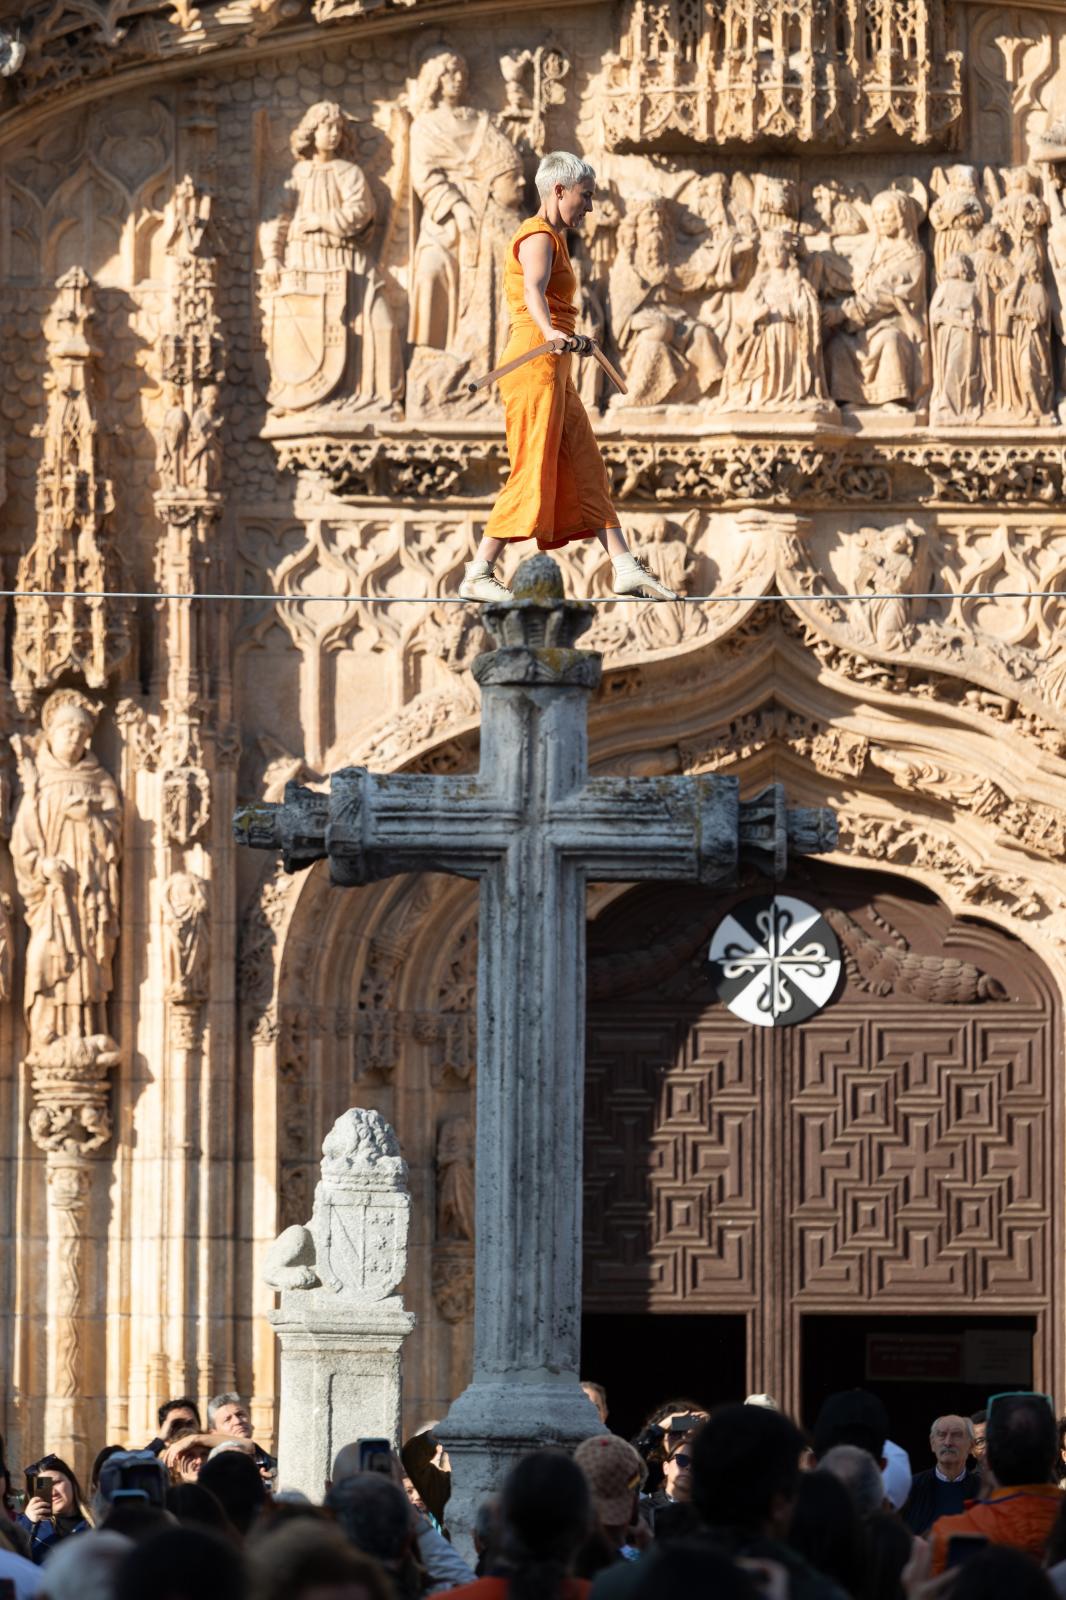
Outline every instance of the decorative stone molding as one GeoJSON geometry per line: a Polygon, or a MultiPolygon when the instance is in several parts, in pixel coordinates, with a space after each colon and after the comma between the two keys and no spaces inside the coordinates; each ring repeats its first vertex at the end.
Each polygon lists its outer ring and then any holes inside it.
{"type": "MultiPolygon", "coordinates": [[[[903,440],[845,446],[794,439],[771,440],[725,434],[689,440],[661,436],[617,442],[607,432],[600,440],[616,500],[627,504],[804,505],[972,505],[997,503],[1036,508],[1056,502],[1066,481],[1066,447],[1055,443],[989,442],[978,439],[913,444],[903,440]]],[[[383,432],[375,438],[332,438],[325,434],[275,439],[280,469],[309,474],[338,498],[355,504],[392,498],[415,504],[444,496],[490,504],[506,472],[506,459],[497,437],[415,441],[383,432]]]]}

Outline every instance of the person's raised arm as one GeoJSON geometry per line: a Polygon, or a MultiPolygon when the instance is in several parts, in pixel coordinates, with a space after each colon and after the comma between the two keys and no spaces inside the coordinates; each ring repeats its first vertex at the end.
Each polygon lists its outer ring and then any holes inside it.
{"type": "Polygon", "coordinates": [[[546,341],[565,341],[569,336],[566,332],[553,326],[545,292],[551,275],[554,256],[553,242],[546,232],[536,232],[523,239],[518,249],[518,259],[523,271],[525,305],[532,319],[544,335],[546,341]]]}

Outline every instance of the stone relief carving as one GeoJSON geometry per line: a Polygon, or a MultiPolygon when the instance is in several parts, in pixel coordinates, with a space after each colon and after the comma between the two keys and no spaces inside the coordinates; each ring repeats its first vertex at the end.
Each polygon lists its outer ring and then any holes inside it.
{"type": "Polygon", "coordinates": [[[295,165],[281,195],[276,216],[261,229],[264,336],[272,378],[268,399],[276,411],[300,411],[334,399],[349,409],[395,409],[403,388],[398,325],[381,271],[365,249],[365,237],[375,219],[375,201],[364,172],[352,159],[352,138],[347,120],[336,102],[322,101],[309,108],[292,134],[291,145],[295,165]]]}
{"type": "MultiPolygon", "coordinates": [[[[493,367],[506,339],[508,317],[503,287],[503,268],[508,244],[524,214],[525,182],[522,157],[512,140],[493,123],[488,111],[477,111],[467,104],[468,69],[465,59],[448,45],[436,44],[423,57],[410,95],[409,160],[414,243],[411,257],[408,338],[413,349],[408,411],[418,415],[450,401],[457,414],[497,403],[493,394],[483,395],[472,404],[461,385],[467,375],[493,367]]],[[[520,88],[520,64],[517,57],[503,58],[505,81],[520,88]]]]}
{"type": "Polygon", "coordinates": [[[11,841],[12,858],[30,932],[26,958],[25,1005],[31,1057],[57,1041],[107,1035],[106,1006],[112,986],[112,960],[118,933],[121,806],[115,782],[89,747],[99,708],[76,690],[58,690],[46,702],[41,715],[42,732],[34,738],[17,737],[23,792],[16,811],[11,841]]]}
{"type": "Polygon", "coordinates": [[[51,311],[47,416],[39,431],[44,443],[36,483],[36,538],[19,562],[16,588],[31,592],[15,599],[12,687],[19,704],[30,710],[37,691],[50,689],[65,673],[77,673],[92,688],[101,688],[126,661],[130,651],[129,603],[80,598],[80,593],[97,594],[124,587],[106,522],[115,504],[111,484],[100,470],[98,428],[93,406],[93,365],[100,353],[89,335],[93,311],[91,282],[83,270],[74,267],[56,283],[58,294],[51,311]],[[63,599],[55,592],[73,591],[63,599]]]}
{"type": "Polygon", "coordinates": [[[842,809],[839,849],[846,855],[916,871],[928,875],[955,892],[963,902],[978,907],[996,908],[1023,925],[1062,915],[1066,905],[1066,898],[1057,888],[999,870],[992,870],[959,847],[947,834],[932,830],[923,819],[920,823],[903,817],[888,817],[842,809]]]}
{"type": "Polygon", "coordinates": [[[933,366],[932,421],[953,424],[973,423],[980,415],[982,391],[982,340],[989,337],[981,316],[981,287],[977,282],[972,257],[960,252],[949,255],[938,269],[939,282],[930,305],[933,366]]]}
{"type": "MultiPolygon", "coordinates": [[[[603,156],[603,214],[574,245],[584,322],[624,367],[630,393],[608,396],[591,364],[579,372],[583,395],[612,428],[615,409],[672,417],[789,415],[806,424],[836,421],[838,403],[876,432],[894,412],[931,413],[935,425],[1027,428],[1056,422],[1049,275],[1066,287],[1066,252],[1051,249],[1053,211],[1034,168],[953,164],[924,179],[902,170],[880,191],[857,176],[715,168],[666,156],[603,156]],[[931,182],[930,247],[920,231],[929,201],[924,182],[931,182]]],[[[469,396],[465,379],[497,361],[507,329],[501,270],[508,241],[528,201],[532,146],[518,129],[536,82],[562,83],[566,54],[547,45],[502,53],[505,109],[479,108],[466,58],[453,44],[434,41],[417,52],[407,94],[397,97],[388,137],[388,214],[372,236],[377,181],[351,159],[354,122],[339,102],[318,102],[292,135],[301,152],[281,204],[261,225],[264,339],[273,377],[268,427],[282,465],[325,476],[342,496],[475,494],[488,500],[499,486],[500,440],[413,440],[397,427],[401,399],[409,419],[485,417],[491,433],[499,400],[491,389],[469,396]],[[401,278],[408,288],[407,347],[401,358],[397,307],[401,278]],[[333,184],[333,199],[311,199],[311,181],[333,184]],[[366,417],[357,438],[346,416],[366,417]],[[332,217],[327,230],[317,228],[323,205],[332,217]],[[366,362],[390,379],[367,378],[366,362]]],[[[907,14],[877,14],[896,42],[942,27],[925,3],[907,14]]],[[[878,126],[892,123],[882,82],[878,126]]],[[[842,62],[853,45],[837,40],[842,62]]]]}
{"type": "Polygon", "coordinates": [[[498,125],[509,141],[524,153],[542,156],[551,145],[547,125],[549,108],[563,106],[566,98],[566,80],[571,64],[565,52],[553,45],[542,44],[532,48],[516,49],[502,54],[499,61],[506,92],[505,106],[498,118],[498,125]]]}
{"type": "MultiPolygon", "coordinates": [[[[830,392],[841,404],[911,408],[924,396],[928,386],[928,346],[926,322],[926,260],[917,237],[918,207],[911,197],[893,189],[878,194],[871,207],[875,242],[872,252],[850,275],[849,294],[825,307],[822,321],[829,334],[826,354],[830,392]]],[[[834,263],[826,263],[825,272],[831,288],[834,263]]]]}
{"type": "Polygon", "coordinates": [[[1065,554],[1045,523],[1011,527],[1003,523],[965,526],[948,522],[934,531],[920,523],[854,530],[822,568],[818,562],[829,554],[820,534],[814,541],[787,538],[779,553],[779,580],[810,596],[797,607],[833,640],[862,651],[899,656],[906,650],[909,663],[959,676],[1028,705],[1056,724],[1062,722],[1066,663],[1057,632],[1059,605],[1057,599],[1029,601],[1025,596],[1054,586],[1065,554]],[[986,591],[1002,573],[1023,599],[997,601],[995,630],[984,630],[980,612],[965,596],[986,591]],[[877,600],[869,605],[840,605],[830,598],[833,587],[899,595],[905,598],[877,600]],[[933,598],[910,601],[905,596],[930,590],[933,598]],[[826,582],[826,568],[836,566],[833,580],[826,582]]]}
{"type": "Polygon", "coordinates": [[[446,1118],[440,1125],[437,1141],[437,1240],[474,1240],[474,1216],[473,1127],[468,1116],[446,1118]]]}
{"type": "Polygon", "coordinates": [[[341,1114],[322,1143],[323,1159],[311,1220],[305,1228],[295,1224],[284,1231],[267,1253],[263,1269],[264,1280],[275,1288],[318,1291],[320,1300],[335,1295],[350,1303],[383,1301],[392,1295],[406,1272],[410,1200],[407,1169],[393,1129],[378,1112],[353,1108],[341,1114]]]}
{"type": "Polygon", "coordinates": [[[605,141],[609,148],[677,147],[689,140],[716,144],[751,143],[767,136],[811,143],[859,143],[889,129],[922,145],[949,137],[961,114],[961,62],[943,0],[804,0],[788,7],[732,0],[626,0],[621,47],[609,59],[605,81],[605,141]]]}
{"type": "Polygon", "coordinates": [[[163,892],[163,910],[166,935],[166,998],[185,1004],[198,1004],[207,998],[209,982],[210,948],[209,906],[206,881],[191,872],[175,872],[166,882],[163,892]]]}
{"type": "Polygon", "coordinates": [[[736,303],[722,402],[726,410],[836,414],[828,392],[822,354],[819,301],[813,286],[804,278],[797,261],[798,236],[784,229],[770,229],[762,234],[758,269],[736,303]]]}

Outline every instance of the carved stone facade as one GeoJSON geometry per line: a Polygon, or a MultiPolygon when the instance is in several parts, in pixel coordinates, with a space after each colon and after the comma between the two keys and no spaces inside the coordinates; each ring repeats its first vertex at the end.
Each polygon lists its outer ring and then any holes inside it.
{"type": "MultiPolygon", "coordinates": [[[[843,823],[836,866],[880,870],[936,897],[962,929],[989,923],[1066,979],[1066,562],[1063,299],[1066,294],[1066,7],[965,0],[629,0],[544,14],[368,0],[84,0],[75,9],[21,5],[0,93],[0,438],[6,463],[1,545],[15,596],[6,603],[0,719],[0,1193],[21,1248],[0,1262],[0,1368],[13,1376],[0,1426],[14,1456],[148,1436],[154,1406],[170,1392],[250,1391],[258,1435],[274,1431],[275,1353],[259,1259],[282,1228],[310,1217],[322,1137],[349,1106],[380,1113],[395,1127],[411,1177],[406,1416],[438,1415],[468,1380],[472,1291],[469,1154],[474,1113],[476,944],[470,891],[430,875],[342,896],[235,859],[228,820],[239,799],[280,799],[287,780],[315,787],[341,765],[452,774],[476,768],[479,711],[468,668],[487,640],[476,611],[448,605],[507,469],[499,395],[465,389],[502,349],[501,257],[545,149],[580,148],[599,172],[597,207],[572,246],[586,327],[628,375],[630,395],[611,401],[590,362],[577,371],[626,527],[687,604],[613,604],[608,563],[594,542],[559,553],[571,591],[600,601],[587,642],[606,658],[591,718],[592,764],[639,774],[732,770],[749,793],[780,777],[798,802],[833,805],[843,823]]],[[[865,926],[841,933],[854,985],[888,983],[958,1026],[956,1001],[865,926]]],[[[687,961],[704,934],[697,917],[625,957],[634,985],[687,961]]],[[[1063,1341],[1041,1334],[1048,1389],[1066,1388],[1063,1341]]],[[[1038,1202],[1061,1227],[1064,1196],[1044,1184],[1038,1202]]],[[[594,957],[589,994],[608,991],[594,957]]]]}

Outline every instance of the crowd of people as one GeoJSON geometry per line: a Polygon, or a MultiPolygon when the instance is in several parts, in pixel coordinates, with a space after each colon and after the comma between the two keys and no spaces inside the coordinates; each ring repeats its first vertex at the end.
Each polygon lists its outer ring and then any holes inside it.
{"type": "MultiPolygon", "coordinates": [[[[277,1485],[275,1460],[253,1439],[248,1410],[234,1393],[211,1399],[204,1424],[195,1400],[181,1396],[160,1407],[158,1435],[141,1450],[109,1445],[96,1456],[85,1493],[70,1463],[47,1453],[24,1469],[25,1491],[0,1450],[0,1600],[406,1600],[446,1592],[459,1600],[671,1600],[687,1596],[728,1600],[1066,1600],[1066,1419],[1057,1422],[1049,1397],[1023,1392],[994,1396],[986,1413],[932,1419],[929,1466],[913,1472],[906,1452],[892,1441],[889,1417],[878,1397],[857,1388],[828,1398],[808,1436],[764,1394],[710,1410],[686,1398],[658,1406],[632,1442],[607,1430],[589,1436],[570,1454],[548,1447],[523,1457],[477,1514],[470,1565],[451,1542],[447,1516],[451,1479],[447,1457],[429,1425],[395,1453],[371,1452],[358,1440],[340,1449],[320,1504],[277,1485]]],[[[608,1399],[601,1387],[583,1385],[607,1428],[608,1399]]]]}

